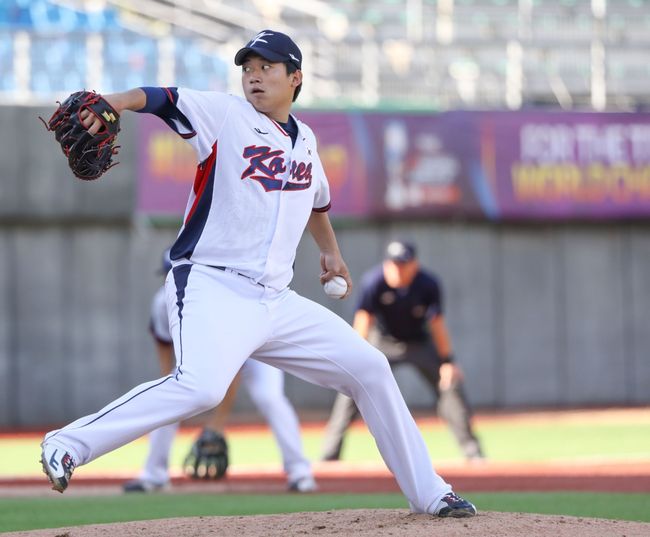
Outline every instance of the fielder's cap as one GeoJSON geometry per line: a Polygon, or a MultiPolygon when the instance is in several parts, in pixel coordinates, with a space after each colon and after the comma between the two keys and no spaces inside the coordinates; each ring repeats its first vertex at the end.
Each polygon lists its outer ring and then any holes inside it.
{"type": "Polygon", "coordinates": [[[291,38],[283,33],[267,29],[260,32],[252,39],[248,42],[246,46],[239,50],[235,56],[235,64],[239,66],[243,64],[248,53],[255,53],[272,62],[290,62],[295,65],[298,69],[301,69],[302,55],[300,50],[291,38]]]}
{"type": "Polygon", "coordinates": [[[160,274],[165,275],[171,270],[172,264],[170,254],[170,247],[163,252],[160,270],[160,274]]]}
{"type": "Polygon", "coordinates": [[[399,263],[406,263],[416,258],[417,251],[415,247],[412,243],[403,241],[394,241],[389,243],[386,249],[385,256],[386,259],[399,263]]]}

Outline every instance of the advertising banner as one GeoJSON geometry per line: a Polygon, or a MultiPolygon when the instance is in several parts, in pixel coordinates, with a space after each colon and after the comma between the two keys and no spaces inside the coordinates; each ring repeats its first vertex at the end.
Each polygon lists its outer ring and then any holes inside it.
{"type": "Polygon", "coordinates": [[[505,218],[537,218],[548,219],[642,217],[650,216],[650,114],[550,113],[523,113],[484,114],[480,116],[482,166],[488,179],[496,188],[500,217],[505,218]]]}
{"type": "Polygon", "coordinates": [[[365,115],[365,135],[369,141],[370,150],[364,155],[372,178],[372,190],[369,194],[373,200],[373,210],[375,214],[425,216],[483,216],[491,211],[491,192],[485,192],[485,180],[480,169],[479,152],[479,140],[476,134],[476,125],[471,116],[460,111],[434,115],[370,114],[365,115]]]}
{"type": "MultiPolygon", "coordinates": [[[[317,135],[319,153],[329,180],[332,197],[332,216],[360,218],[388,216],[401,217],[459,217],[518,220],[611,219],[650,217],[650,114],[549,112],[452,112],[428,114],[299,111],[296,115],[310,126],[317,135]]],[[[196,163],[192,148],[155,117],[143,115],[140,120],[138,187],[138,212],[157,215],[182,215],[194,178],[196,163]]]]}

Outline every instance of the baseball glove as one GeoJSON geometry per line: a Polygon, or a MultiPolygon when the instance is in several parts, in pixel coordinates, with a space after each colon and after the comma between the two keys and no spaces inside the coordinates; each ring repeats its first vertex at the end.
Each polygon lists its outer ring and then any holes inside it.
{"type": "Polygon", "coordinates": [[[208,429],[204,429],[193,445],[183,464],[186,475],[195,479],[220,479],[225,475],[228,467],[228,447],[224,436],[214,431],[208,429]]]}
{"type": "Polygon", "coordinates": [[[119,115],[103,97],[95,92],[79,91],[69,96],[63,103],[59,103],[58,108],[47,123],[40,117],[48,130],[54,132],[56,140],[61,146],[63,152],[68,159],[68,164],[75,176],[83,180],[93,180],[98,178],[114,165],[113,156],[117,154],[119,146],[115,145],[116,137],[120,129],[119,122],[119,115]],[[82,123],[81,112],[85,109],[95,115],[101,122],[103,126],[95,135],[90,134],[82,123]]]}

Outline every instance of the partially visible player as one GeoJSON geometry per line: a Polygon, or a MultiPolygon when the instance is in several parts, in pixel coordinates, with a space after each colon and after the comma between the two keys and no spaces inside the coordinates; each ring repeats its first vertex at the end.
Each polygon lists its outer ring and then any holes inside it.
{"type": "MultiPolygon", "coordinates": [[[[288,35],[265,29],[250,40],[235,56],[235,64],[240,66],[244,98],[220,93],[171,88],[138,88],[104,97],[118,114],[129,110],[157,115],[196,150],[197,172],[180,232],[171,250],[173,267],[166,280],[166,296],[177,366],[172,374],[136,387],[98,412],[45,435],[40,463],[56,491],[65,491],[76,465],[85,464],[161,426],[193,416],[219,404],[242,365],[249,357],[276,366],[309,382],[345,393],[354,399],[382,455],[414,511],[441,517],[470,517],[477,514],[475,506],[453,493],[451,487],[434,471],[426,445],[404,401],[385,357],[333,312],[290,289],[297,247],[306,227],[320,250],[321,284],[340,274],[352,288],[350,274],[342,256],[329,218],[330,194],[313,131],[289,112],[302,86],[302,52],[288,35]]],[[[81,113],[90,134],[97,133],[103,124],[95,115],[81,113]]]]}
{"type": "MultiPolygon", "coordinates": [[[[303,453],[298,417],[284,392],[284,375],[281,370],[254,360],[247,360],[228,390],[224,399],[210,414],[184,465],[187,472],[195,477],[218,478],[225,476],[228,464],[228,448],[223,432],[235,399],[240,379],[243,383],[256,407],[269,423],[281,452],[289,490],[296,492],[312,492],[317,490],[310,463],[303,453]]],[[[124,492],[152,492],[166,489],[169,485],[169,457],[172,445],[179,423],[175,422],[155,430],[150,433],[149,452],[142,472],[138,478],[124,483],[124,492]]],[[[164,287],[160,287],[152,299],[150,329],[155,340],[162,373],[166,375],[173,371],[175,364],[172,338],[170,333],[164,287]]],[[[168,250],[163,255],[162,272],[165,276],[172,269],[168,250]]]]}

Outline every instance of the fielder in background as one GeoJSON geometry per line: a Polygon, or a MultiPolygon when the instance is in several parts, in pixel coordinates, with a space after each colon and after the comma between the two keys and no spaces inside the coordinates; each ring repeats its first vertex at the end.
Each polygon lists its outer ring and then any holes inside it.
{"type": "MultiPolygon", "coordinates": [[[[254,360],[247,360],[228,390],[222,402],[210,413],[201,433],[194,443],[183,464],[185,472],[192,478],[219,479],[225,475],[229,464],[227,443],[223,431],[231,411],[241,379],[257,409],[265,418],[272,430],[281,453],[288,482],[288,490],[295,492],[313,492],[317,490],[310,463],[303,453],[298,417],[284,392],[284,373],[278,369],[254,360]]],[[[143,470],[138,478],[124,483],[124,492],[154,492],[168,488],[170,480],[169,471],[169,454],[180,423],[176,422],[150,432],[149,450],[143,470]]],[[[150,331],[155,341],[162,374],[167,375],[174,371],[175,363],[172,338],[170,333],[164,285],[154,295],[151,306],[150,331]]],[[[161,274],[167,275],[172,267],[169,249],[163,255],[161,274]]]]}
{"type": "MultiPolygon", "coordinates": [[[[452,492],[452,487],[434,471],[425,442],[404,401],[385,357],[333,312],[289,289],[297,247],[306,227],[320,250],[321,284],[342,275],[351,291],[352,282],[327,213],[330,207],[329,187],[318,153],[314,132],[289,112],[303,85],[301,51],[288,35],[264,29],[235,54],[234,63],[240,67],[244,97],[176,88],[145,87],[104,97],[118,115],[128,110],[157,115],[196,150],[197,172],[180,232],[170,252],[173,266],[164,285],[177,366],[171,375],[140,385],[95,413],[45,435],[40,462],[54,489],[64,492],[76,468],[157,428],[195,415],[218,405],[244,362],[251,357],[282,369],[309,382],[345,393],[354,399],[384,459],[415,512],[441,517],[472,517],[477,508],[452,492]]],[[[82,109],[79,115],[91,135],[105,127],[92,110],[82,109]]]]}
{"type": "MultiPolygon", "coordinates": [[[[409,242],[395,241],[388,245],[383,263],[364,274],[360,284],[360,296],[352,327],[386,356],[392,369],[405,363],[413,365],[430,385],[436,397],[438,413],[449,425],[466,459],[470,461],[479,461],[483,459],[482,449],[471,427],[471,412],[464,393],[462,371],[453,359],[451,340],[445,323],[441,288],[436,276],[420,268],[415,246],[409,242]]],[[[340,393],[335,400],[326,429],[321,458],[326,461],[339,460],[346,431],[360,413],[352,399],[340,393]]]]}

